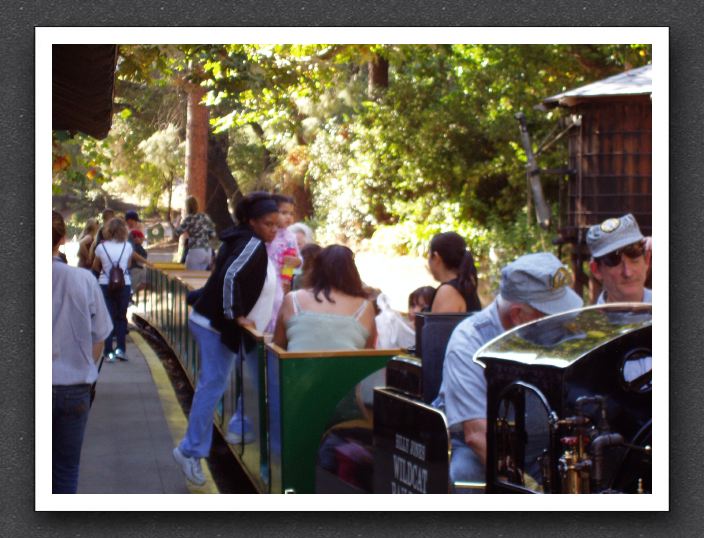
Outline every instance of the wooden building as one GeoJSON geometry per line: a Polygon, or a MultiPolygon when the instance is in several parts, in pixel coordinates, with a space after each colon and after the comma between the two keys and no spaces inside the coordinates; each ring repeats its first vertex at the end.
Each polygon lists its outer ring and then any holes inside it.
{"type": "Polygon", "coordinates": [[[106,138],[112,124],[115,72],[118,50],[117,45],[106,44],[94,45],[61,45],[53,44],[52,49],[52,130],[66,130],[72,133],[80,131],[98,139],[106,138]]]}
{"type": "Polygon", "coordinates": [[[544,99],[542,108],[561,107],[565,109],[565,119],[571,126],[568,139],[570,172],[565,194],[562,198],[559,231],[559,242],[573,244],[573,263],[578,293],[587,280],[581,264],[590,258],[585,242],[586,234],[589,227],[611,217],[618,217],[627,213],[634,214],[644,235],[652,235],[652,107],[651,103],[652,83],[652,65],[647,65],[544,99]]]}

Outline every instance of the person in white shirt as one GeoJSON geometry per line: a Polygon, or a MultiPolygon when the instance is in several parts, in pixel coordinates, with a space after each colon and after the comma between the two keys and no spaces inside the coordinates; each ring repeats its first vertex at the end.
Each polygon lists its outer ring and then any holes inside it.
{"type": "Polygon", "coordinates": [[[104,340],[112,330],[113,326],[100,289],[92,273],[84,268],[69,267],[59,256],[59,247],[66,241],[66,226],[60,213],[53,211],[52,217],[52,417],[52,493],[76,493],[78,480],[80,456],[91,399],[91,387],[98,379],[98,369],[95,364],[101,353],[104,340]]]}
{"type": "Polygon", "coordinates": [[[127,311],[131,295],[131,282],[128,270],[132,262],[136,261],[149,267],[153,266],[146,259],[134,252],[132,246],[128,241],[128,230],[125,222],[122,218],[116,217],[109,221],[104,230],[104,240],[95,248],[95,256],[92,269],[99,274],[98,280],[111,316],[114,329],[105,341],[104,354],[108,362],[113,362],[117,359],[124,361],[128,360],[126,355],[127,311]],[[109,285],[109,273],[113,266],[119,267],[123,274],[124,280],[124,286],[116,290],[111,290],[109,285]],[[113,352],[113,340],[117,342],[113,352]]]}

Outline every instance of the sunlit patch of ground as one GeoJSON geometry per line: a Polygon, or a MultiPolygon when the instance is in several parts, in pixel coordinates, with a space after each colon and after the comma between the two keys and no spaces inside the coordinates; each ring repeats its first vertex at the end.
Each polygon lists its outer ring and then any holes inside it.
{"type": "Polygon", "coordinates": [[[438,284],[428,272],[426,259],[412,256],[392,256],[370,252],[358,252],[355,256],[355,261],[364,284],[380,289],[389,297],[392,308],[401,312],[406,312],[408,305],[408,295],[418,287],[429,285],[434,287],[438,284]]]}

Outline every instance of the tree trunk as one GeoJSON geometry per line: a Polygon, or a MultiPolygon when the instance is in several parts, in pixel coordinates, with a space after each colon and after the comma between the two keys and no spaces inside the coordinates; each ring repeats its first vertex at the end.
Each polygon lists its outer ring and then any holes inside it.
{"type": "Polygon", "coordinates": [[[313,216],[313,211],[312,194],[307,187],[296,182],[293,184],[292,191],[292,197],[294,198],[295,206],[295,214],[296,220],[306,220],[313,216]]]}
{"type": "Polygon", "coordinates": [[[388,75],[389,71],[389,64],[387,60],[378,55],[375,55],[374,59],[368,63],[368,98],[375,98],[388,87],[389,83],[388,75]]]}
{"type": "Polygon", "coordinates": [[[173,232],[174,228],[172,216],[172,206],[173,184],[173,174],[169,172],[168,191],[167,214],[167,220],[170,228],[173,232]]]}
{"type": "Polygon", "coordinates": [[[187,193],[197,199],[200,208],[204,208],[206,204],[206,180],[208,152],[208,109],[199,102],[205,93],[205,89],[195,85],[188,85],[186,89],[188,94],[187,113],[186,174],[187,193]]]}
{"type": "Polygon", "coordinates": [[[260,124],[256,122],[253,122],[249,124],[252,129],[260,141],[264,154],[263,170],[259,177],[263,179],[266,178],[273,169],[276,163],[276,160],[266,146],[264,131],[260,124]]]}
{"type": "Polygon", "coordinates": [[[208,141],[208,156],[207,179],[205,210],[216,225],[218,233],[234,224],[229,207],[230,204],[234,210],[235,205],[243,196],[238,184],[231,172],[227,163],[227,153],[229,145],[229,139],[226,133],[218,135],[209,132],[208,141]]]}

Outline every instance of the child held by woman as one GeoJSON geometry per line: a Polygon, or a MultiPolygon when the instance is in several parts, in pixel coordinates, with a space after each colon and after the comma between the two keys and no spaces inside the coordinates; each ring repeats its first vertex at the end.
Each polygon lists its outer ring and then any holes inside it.
{"type": "Polygon", "coordinates": [[[265,331],[269,334],[273,332],[280,307],[283,301],[284,295],[290,291],[293,278],[293,270],[301,264],[301,258],[297,243],[296,237],[288,228],[294,221],[294,202],[291,197],[279,194],[272,195],[279,209],[278,228],[275,238],[266,245],[268,255],[274,264],[278,275],[276,292],[271,320],[265,331]]]}

